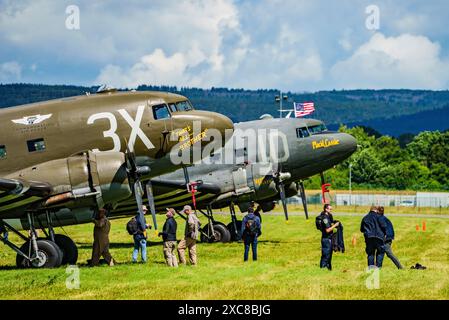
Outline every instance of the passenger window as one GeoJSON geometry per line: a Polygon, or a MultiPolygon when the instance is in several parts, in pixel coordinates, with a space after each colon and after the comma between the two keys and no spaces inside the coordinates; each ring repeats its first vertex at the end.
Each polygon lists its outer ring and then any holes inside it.
{"type": "Polygon", "coordinates": [[[5,159],[7,155],[6,150],[6,149],[5,145],[0,145],[0,160],[3,159],[5,159]]]}
{"type": "Polygon", "coordinates": [[[46,148],[44,139],[40,138],[41,139],[36,139],[27,141],[28,150],[29,152],[44,151],[46,148]]]}
{"type": "Polygon", "coordinates": [[[170,118],[170,114],[168,108],[165,104],[163,104],[161,105],[153,106],[153,111],[154,119],[156,120],[170,118]]]}
{"type": "Polygon", "coordinates": [[[308,128],[298,128],[296,129],[297,137],[300,138],[305,138],[310,136],[310,134],[308,130],[306,129],[308,128]]]}

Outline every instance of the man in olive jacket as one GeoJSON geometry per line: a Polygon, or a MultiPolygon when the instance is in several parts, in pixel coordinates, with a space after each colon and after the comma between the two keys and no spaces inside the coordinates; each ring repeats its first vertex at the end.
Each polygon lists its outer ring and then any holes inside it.
{"type": "Polygon", "coordinates": [[[111,226],[109,221],[106,216],[106,209],[99,209],[97,218],[93,220],[95,226],[94,227],[93,237],[94,237],[92,257],[91,260],[91,266],[99,266],[100,257],[103,256],[109,266],[113,266],[114,262],[112,257],[109,251],[109,234],[111,226]]]}
{"type": "Polygon", "coordinates": [[[178,251],[180,263],[186,265],[185,250],[188,249],[189,253],[189,260],[191,265],[193,266],[197,265],[197,260],[196,243],[199,232],[200,222],[198,218],[195,213],[189,205],[186,205],[181,212],[187,215],[187,219],[185,229],[185,235],[178,245],[178,251]]]}

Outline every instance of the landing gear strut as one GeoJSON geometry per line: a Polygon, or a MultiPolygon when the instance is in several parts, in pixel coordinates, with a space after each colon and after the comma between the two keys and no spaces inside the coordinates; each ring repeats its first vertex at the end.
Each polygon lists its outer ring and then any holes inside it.
{"type": "Polygon", "coordinates": [[[48,233],[47,233],[38,219],[39,223],[47,238],[45,239],[38,238],[34,222],[35,214],[32,212],[28,212],[27,217],[30,228],[28,237],[27,237],[4,221],[0,221],[0,223],[3,235],[0,239],[3,243],[9,247],[17,253],[16,260],[17,267],[22,268],[54,268],[58,267],[62,264],[76,264],[78,256],[78,250],[74,242],[67,236],[54,233],[51,217],[48,211],[46,214],[48,233]],[[20,248],[10,241],[7,236],[7,231],[11,231],[26,242],[20,248]]]}
{"type": "Polygon", "coordinates": [[[237,241],[241,239],[241,231],[240,233],[242,221],[238,220],[237,220],[234,203],[231,202],[230,207],[229,205],[232,222],[227,225],[227,227],[231,234],[231,241],[237,241]]]}
{"type": "Polygon", "coordinates": [[[214,220],[211,206],[207,206],[207,213],[201,210],[198,210],[208,218],[208,224],[202,228],[202,230],[200,238],[202,242],[229,242],[231,239],[231,234],[227,228],[225,224],[214,220]]]}

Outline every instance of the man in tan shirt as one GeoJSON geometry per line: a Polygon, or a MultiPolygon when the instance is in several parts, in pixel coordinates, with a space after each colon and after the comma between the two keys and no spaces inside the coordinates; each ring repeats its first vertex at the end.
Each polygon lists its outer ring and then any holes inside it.
{"type": "Polygon", "coordinates": [[[109,221],[106,216],[106,210],[102,208],[99,210],[98,217],[93,220],[94,224],[94,231],[93,235],[94,237],[92,257],[91,262],[91,266],[98,266],[101,255],[105,259],[109,266],[113,266],[114,262],[112,257],[109,251],[109,234],[111,226],[109,221]]]}
{"type": "Polygon", "coordinates": [[[181,213],[186,213],[187,217],[185,229],[185,235],[183,239],[179,242],[178,247],[178,252],[180,263],[186,265],[186,260],[185,253],[186,247],[189,252],[189,258],[190,264],[194,266],[197,265],[196,240],[198,236],[199,232],[200,222],[198,218],[195,213],[189,205],[185,205],[181,213]]]}

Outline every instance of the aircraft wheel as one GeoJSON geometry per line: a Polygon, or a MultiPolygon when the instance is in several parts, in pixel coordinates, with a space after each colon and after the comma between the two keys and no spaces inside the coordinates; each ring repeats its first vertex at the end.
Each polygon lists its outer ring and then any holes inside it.
{"type": "Polygon", "coordinates": [[[227,229],[229,230],[231,237],[231,241],[237,241],[241,239],[241,228],[242,222],[241,220],[237,220],[236,223],[238,235],[237,237],[234,230],[234,224],[235,223],[231,222],[227,225],[227,229]]]}
{"type": "Polygon", "coordinates": [[[62,265],[75,265],[77,261],[78,257],[78,250],[76,245],[70,237],[64,235],[58,234],[57,234],[53,237],[55,237],[55,242],[62,252],[62,265]]]}
{"type": "MultiPolygon", "coordinates": [[[[30,261],[26,260],[23,256],[17,255],[16,259],[16,263],[17,267],[22,268],[55,268],[61,265],[63,255],[61,249],[54,243],[50,241],[46,240],[37,240],[38,251],[37,254],[37,259],[30,261]]],[[[20,249],[23,252],[27,254],[29,253],[30,245],[30,241],[25,242],[20,249]]]]}
{"type": "MultiPolygon", "coordinates": [[[[227,228],[223,223],[217,222],[218,223],[214,223],[213,228],[214,226],[214,236],[212,239],[208,239],[207,237],[202,234],[201,235],[201,241],[204,242],[230,242],[231,238],[231,234],[227,228]]],[[[202,229],[207,230],[208,230],[209,225],[207,225],[202,229]]]]}

